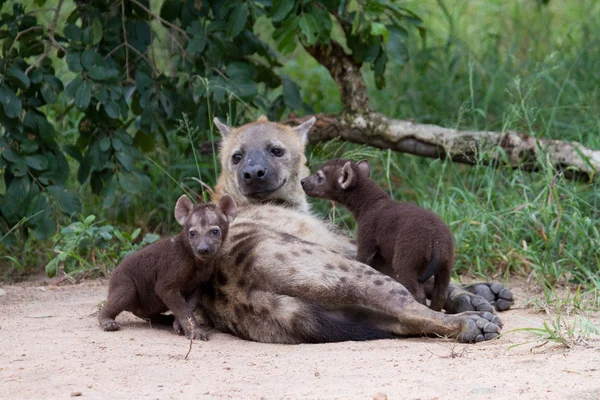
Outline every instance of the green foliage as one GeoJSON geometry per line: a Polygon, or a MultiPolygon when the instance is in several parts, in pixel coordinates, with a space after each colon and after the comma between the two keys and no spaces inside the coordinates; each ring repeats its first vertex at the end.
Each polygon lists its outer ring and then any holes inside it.
{"type": "Polygon", "coordinates": [[[96,217],[92,214],[62,229],[59,233],[55,235],[52,253],[55,254],[46,265],[45,269],[48,276],[52,277],[56,275],[59,269],[70,276],[76,276],[85,273],[100,273],[105,274],[114,268],[123,257],[147,245],[155,242],[160,238],[157,234],[147,233],[142,240],[134,244],[142,229],[137,228],[130,234],[100,221],[96,222],[96,217]]]}
{"type": "MultiPolygon", "coordinates": [[[[257,33],[264,24],[272,24],[274,45],[284,54],[294,49],[297,43],[308,46],[331,41],[336,23],[345,31],[348,46],[357,62],[372,63],[378,87],[383,86],[383,74],[388,57],[386,43],[402,44],[406,35],[402,24],[417,25],[423,34],[421,21],[413,13],[386,0],[366,1],[261,1],[236,0],[201,2],[190,0],[163,0],[157,13],[149,0],[37,1],[4,5],[0,24],[0,151],[0,172],[3,178],[0,187],[0,229],[7,232],[25,217],[27,221],[20,227],[27,236],[31,232],[39,239],[46,239],[73,215],[82,212],[81,196],[89,190],[101,199],[103,207],[121,210],[118,214],[131,214],[131,203],[153,186],[144,154],[174,144],[173,135],[184,135],[177,122],[185,114],[187,123],[197,129],[185,153],[213,135],[212,115],[228,116],[232,124],[243,122],[260,110],[274,120],[281,118],[285,111],[312,110],[301,98],[298,84],[280,72],[281,58],[257,33]],[[73,190],[83,186],[76,196],[73,190]],[[66,116],[71,124],[63,124],[66,116]]],[[[3,240],[7,245],[16,244],[16,231],[3,240]]]]}

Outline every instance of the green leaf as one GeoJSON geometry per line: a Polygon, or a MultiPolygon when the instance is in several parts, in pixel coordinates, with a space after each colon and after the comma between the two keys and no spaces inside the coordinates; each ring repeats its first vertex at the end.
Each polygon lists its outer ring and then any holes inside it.
{"type": "Polygon", "coordinates": [[[87,75],[91,78],[98,81],[107,81],[116,78],[118,75],[118,71],[114,69],[110,69],[106,67],[96,65],[91,68],[87,71],[87,75]]]}
{"type": "Polygon", "coordinates": [[[74,101],[77,108],[83,111],[87,109],[89,105],[91,97],[92,84],[88,81],[84,81],[82,85],[80,85],[76,92],[74,101]]]}
{"type": "Polygon", "coordinates": [[[16,118],[20,115],[22,108],[22,104],[20,99],[16,96],[14,92],[7,87],[3,85],[0,89],[0,103],[2,104],[4,112],[8,118],[16,118]]]}
{"type": "Polygon", "coordinates": [[[201,54],[203,51],[206,45],[207,39],[206,41],[206,36],[203,34],[196,34],[189,42],[187,48],[188,52],[197,54],[201,54]]]}
{"type": "Polygon", "coordinates": [[[97,18],[93,18],[91,23],[90,30],[90,38],[93,45],[95,45],[100,42],[103,36],[103,30],[102,25],[99,19],[97,18]]]}
{"type": "Polygon", "coordinates": [[[16,151],[10,148],[5,148],[7,149],[3,150],[2,155],[6,160],[13,163],[17,162],[22,159],[21,155],[16,151]]]}
{"type": "Polygon", "coordinates": [[[80,28],[73,24],[67,24],[64,28],[63,32],[64,32],[65,37],[66,37],[71,41],[80,41],[82,38],[82,32],[80,28]]]}
{"type": "Polygon", "coordinates": [[[72,51],[72,52],[67,53],[66,60],[68,68],[73,72],[77,73],[82,71],[83,69],[81,63],[81,53],[72,51]]]}
{"type": "Polygon", "coordinates": [[[69,98],[74,98],[79,88],[83,83],[84,81],[82,76],[80,74],[68,83],[65,89],[64,94],[69,98]]]}
{"type": "Polygon", "coordinates": [[[111,141],[109,136],[105,136],[100,140],[99,145],[100,149],[104,152],[108,150],[109,149],[111,145],[111,141]]]}
{"type": "Polygon", "coordinates": [[[48,186],[47,188],[48,190],[56,200],[61,210],[67,214],[70,215],[74,213],[80,213],[82,209],[82,206],[80,201],[76,195],[70,192],[65,188],[61,186],[48,186]]]}
{"type": "Polygon", "coordinates": [[[371,31],[370,29],[371,36],[382,36],[383,38],[384,43],[387,43],[389,39],[389,32],[385,25],[381,23],[377,22],[372,22],[371,27],[371,31]]]}
{"type": "Polygon", "coordinates": [[[35,153],[39,147],[38,143],[37,142],[31,140],[27,140],[22,142],[20,147],[23,152],[29,154],[35,153]]]}
{"type": "Polygon", "coordinates": [[[96,54],[94,51],[90,50],[85,50],[81,55],[81,64],[85,69],[89,71],[91,69],[95,66],[96,58],[96,54]]]}
{"type": "Polygon", "coordinates": [[[122,166],[128,171],[132,172],[135,168],[134,164],[134,160],[133,156],[123,151],[120,151],[116,153],[116,155],[117,159],[121,165],[122,166]]]}
{"type": "Polygon", "coordinates": [[[143,185],[141,180],[136,174],[130,173],[119,172],[117,175],[119,183],[122,189],[127,192],[133,194],[137,194],[143,189],[143,185]]]}
{"type": "Polygon", "coordinates": [[[30,184],[28,178],[16,178],[11,181],[9,185],[6,193],[2,202],[0,202],[0,213],[9,221],[14,221],[15,224],[24,215],[28,205],[27,197],[29,192],[30,184]]]}
{"type": "Polygon", "coordinates": [[[48,81],[44,81],[41,86],[40,93],[41,91],[42,96],[46,102],[48,104],[52,104],[56,102],[58,98],[58,94],[55,90],[55,89],[48,81]]]}
{"type": "Polygon", "coordinates": [[[114,119],[118,118],[119,114],[119,107],[117,103],[110,99],[108,99],[108,101],[104,104],[104,108],[106,112],[110,118],[114,119]]]}
{"type": "Polygon", "coordinates": [[[28,166],[36,170],[41,171],[45,171],[48,167],[48,159],[42,155],[40,154],[34,154],[36,155],[25,156],[25,161],[27,165],[28,166]]]}
{"type": "Polygon", "coordinates": [[[26,74],[15,64],[13,64],[6,70],[8,79],[16,84],[23,89],[27,89],[30,85],[30,80],[26,74]]]}
{"type": "Polygon", "coordinates": [[[40,241],[49,239],[55,232],[56,230],[56,223],[54,219],[49,216],[47,212],[41,214],[44,216],[35,224],[34,233],[35,238],[40,241]]]}
{"type": "Polygon", "coordinates": [[[247,2],[243,2],[242,4],[235,6],[233,10],[229,16],[227,23],[226,31],[228,35],[233,38],[237,37],[243,30],[246,24],[248,17],[248,12],[249,10],[247,2]]]}
{"type": "Polygon", "coordinates": [[[275,22],[279,22],[284,20],[287,16],[294,6],[294,0],[273,0],[272,5],[270,12],[271,19],[275,22]]]}
{"type": "Polygon", "coordinates": [[[56,274],[59,261],[58,257],[56,257],[46,264],[45,269],[46,275],[50,278],[54,277],[56,274]]]}
{"type": "Polygon", "coordinates": [[[306,40],[309,45],[315,44],[317,40],[317,37],[319,29],[317,22],[315,18],[312,14],[304,13],[300,16],[299,22],[299,26],[302,32],[306,36],[306,40]]]}
{"type": "Polygon", "coordinates": [[[96,216],[92,214],[90,215],[89,215],[85,218],[83,223],[88,226],[93,222],[95,221],[96,217],[96,216]]]}
{"type": "Polygon", "coordinates": [[[302,103],[302,99],[301,99],[298,87],[295,82],[284,76],[283,79],[283,95],[286,106],[293,110],[301,107],[302,103]]]}

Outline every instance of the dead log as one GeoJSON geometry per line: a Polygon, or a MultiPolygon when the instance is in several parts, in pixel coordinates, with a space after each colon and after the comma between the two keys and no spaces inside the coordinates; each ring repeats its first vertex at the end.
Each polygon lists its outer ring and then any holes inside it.
{"type": "MultiPolygon", "coordinates": [[[[589,149],[576,142],[571,142],[541,138],[513,131],[500,132],[459,130],[433,125],[416,123],[412,121],[392,119],[375,112],[361,114],[317,115],[317,120],[309,135],[310,142],[314,143],[339,138],[350,142],[422,156],[434,158],[449,158],[456,162],[468,164],[481,163],[495,167],[508,166],[529,171],[537,171],[546,163],[551,165],[557,170],[564,171],[565,177],[593,180],[600,169],[600,151],[589,149]]],[[[305,119],[292,116],[285,122],[291,124],[299,124],[305,119]]]]}

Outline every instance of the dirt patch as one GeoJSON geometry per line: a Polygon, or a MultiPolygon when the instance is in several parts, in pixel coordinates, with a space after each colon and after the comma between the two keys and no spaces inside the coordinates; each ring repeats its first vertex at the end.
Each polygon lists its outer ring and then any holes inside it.
{"type": "MultiPolygon", "coordinates": [[[[274,345],[244,341],[230,335],[213,332],[210,342],[195,342],[188,359],[184,360],[190,342],[166,329],[157,329],[125,312],[117,318],[123,325],[122,331],[104,332],[99,329],[95,314],[98,304],[106,298],[107,280],[97,280],[72,286],[56,287],[27,284],[3,286],[4,294],[0,294],[0,398],[68,398],[75,396],[91,399],[145,398],[156,399],[208,398],[279,399],[370,399],[377,393],[387,394],[388,399],[462,399],[466,398],[573,399],[597,399],[600,395],[600,343],[596,341],[566,349],[549,343],[539,348],[532,335],[522,331],[509,333],[495,341],[471,345],[458,344],[441,338],[422,338],[312,345],[274,345]],[[516,347],[510,346],[525,342],[532,342],[516,347]]],[[[526,300],[536,296],[515,282],[517,300],[516,309],[501,314],[505,332],[520,327],[537,326],[554,318],[523,306],[526,300]]],[[[598,312],[589,317],[596,326],[600,324],[598,312]]]]}

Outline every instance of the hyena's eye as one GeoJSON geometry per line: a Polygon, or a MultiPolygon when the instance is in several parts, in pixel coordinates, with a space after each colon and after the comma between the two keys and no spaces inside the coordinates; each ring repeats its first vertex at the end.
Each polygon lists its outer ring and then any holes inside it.
{"type": "Polygon", "coordinates": [[[211,230],[210,233],[215,236],[218,236],[220,234],[220,230],[217,228],[215,228],[211,230]]]}
{"type": "Polygon", "coordinates": [[[284,149],[276,147],[274,148],[272,148],[271,151],[272,155],[276,156],[274,157],[279,157],[283,156],[284,152],[285,152],[284,149]]]}
{"type": "Polygon", "coordinates": [[[234,153],[232,156],[232,161],[234,164],[238,164],[242,159],[242,157],[241,153],[234,153]]]}
{"type": "Polygon", "coordinates": [[[320,183],[322,183],[324,179],[323,175],[319,174],[317,174],[317,181],[320,183]]]}
{"type": "Polygon", "coordinates": [[[191,237],[195,237],[196,235],[196,231],[194,230],[193,230],[189,231],[190,238],[191,237]]]}

